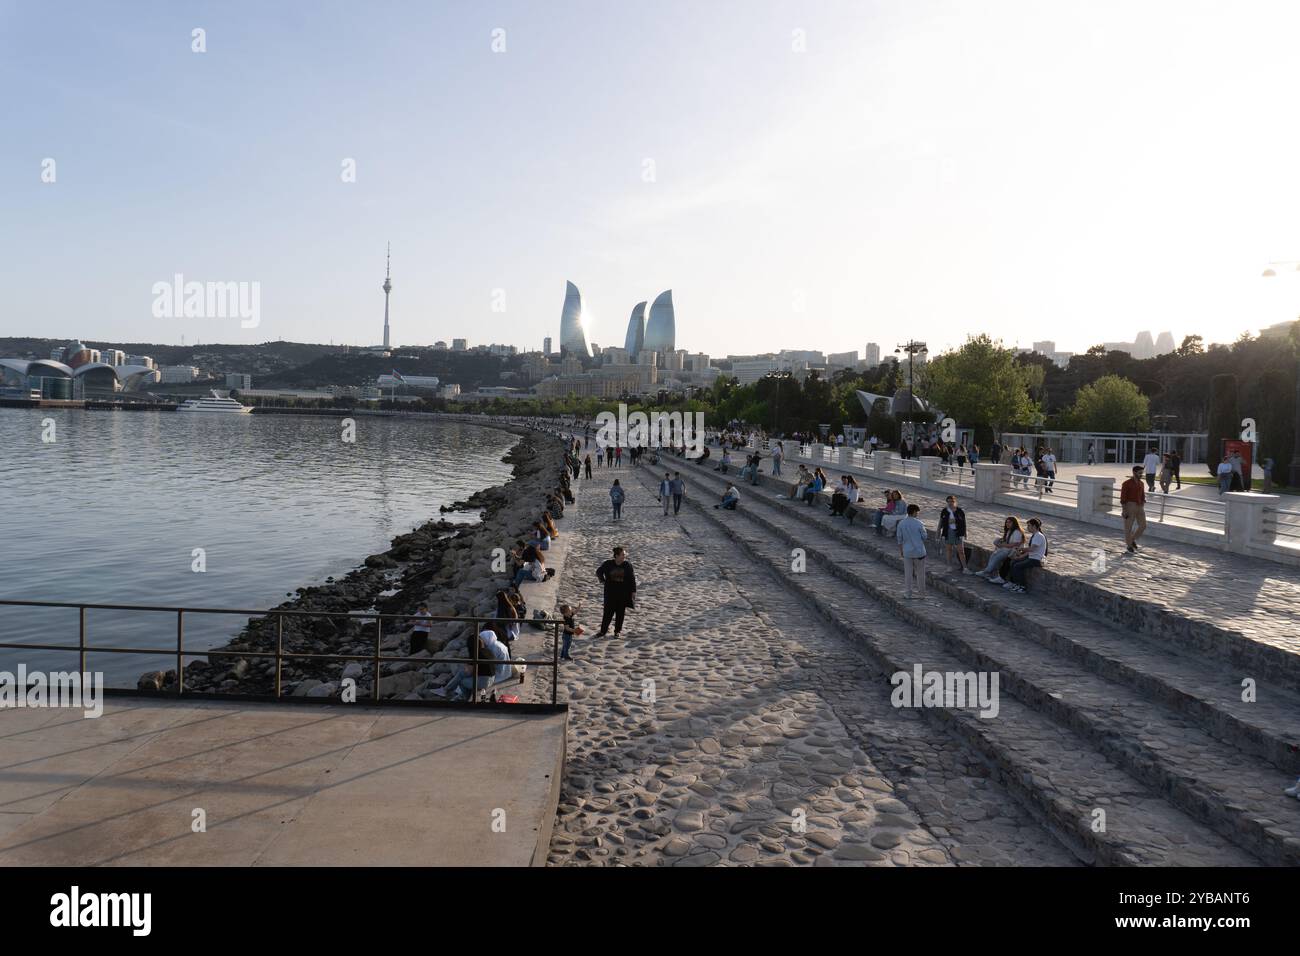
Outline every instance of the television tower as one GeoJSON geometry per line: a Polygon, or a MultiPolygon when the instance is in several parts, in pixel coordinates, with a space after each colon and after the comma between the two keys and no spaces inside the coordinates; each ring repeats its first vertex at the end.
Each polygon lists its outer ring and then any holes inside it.
{"type": "Polygon", "coordinates": [[[390,346],[389,311],[389,296],[392,288],[391,279],[391,243],[389,243],[386,258],[386,277],[382,288],[385,293],[384,329],[383,338],[383,347],[385,351],[389,350],[390,346]]]}

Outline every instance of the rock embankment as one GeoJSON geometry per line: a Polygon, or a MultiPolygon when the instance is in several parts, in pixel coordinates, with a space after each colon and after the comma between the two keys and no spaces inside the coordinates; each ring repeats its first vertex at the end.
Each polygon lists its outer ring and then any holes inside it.
{"type": "MultiPolygon", "coordinates": [[[[362,565],[340,579],[305,588],[263,617],[250,619],[237,637],[185,666],[185,691],[263,695],[275,692],[275,660],[246,656],[251,652],[275,652],[281,626],[284,652],[296,654],[374,655],[377,622],[356,616],[357,612],[412,614],[426,601],[433,616],[494,616],[497,590],[508,583],[506,571],[493,571],[494,549],[509,549],[539,517],[564,471],[564,445],[553,434],[512,428],[521,438],[503,460],[513,466],[513,479],[444,509],[461,519],[440,518],[393,539],[389,550],[367,557],[362,565]],[[476,513],[479,519],[470,523],[467,515],[476,513]]],[[[453,667],[440,659],[464,656],[468,625],[458,622],[434,624],[428,649],[415,656],[430,658],[428,665],[411,662],[380,665],[380,697],[426,697],[445,680],[453,667]]],[[[283,695],[340,697],[348,680],[352,680],[358,701],[372,696],[373,663],[286,659],[281,675],[283,695]]],[[[386,656],[406,656],[409,652],[408,622],[385,620],[381,647],[386,656]]],[[[175,670],[148,672],[137,681],[140,690],[175,690],[175,670]]]]}

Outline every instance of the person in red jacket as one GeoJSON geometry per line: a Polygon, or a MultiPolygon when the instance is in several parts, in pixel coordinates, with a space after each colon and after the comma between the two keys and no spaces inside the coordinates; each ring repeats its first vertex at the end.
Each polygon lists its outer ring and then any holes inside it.
{"type": "Polygon", "coordinates": [[[1144,466],[1133,466],[1132,477],[1124,482],[1121,488],[1120,501],[1124,524],[1126,547],[1129,552],[1135,553],[1139,550],[1137,542],[1146,529],[1145,508],[1145,489],[1143,483],[1144,466]]]}

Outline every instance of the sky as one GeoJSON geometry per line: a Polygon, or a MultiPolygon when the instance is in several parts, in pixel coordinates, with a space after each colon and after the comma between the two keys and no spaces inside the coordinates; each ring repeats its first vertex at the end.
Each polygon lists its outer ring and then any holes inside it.
{"type": "Polygon", "coordinates": [[[0,0],[0,336],[79,337],[96,341],[250,343],[280,339],[372,345],[382,338],[384,253],[392,242],[392,341],[415,345],[456,338],[535,349],[557,334],[567,279],[582,289],[589,341],[621,345],[633,305],[673,289],[678,347],[718,356],[790,349],[849,351],[921,338],[939,352],[983,331],[1013,346],[1048,339],[1067,352],[1165,330],[1221,342],[1300,315],[1300,56],[1300,4],[1289,2],[790,0],[463,2],[248,2],[0,0]],[[157,293],[180,275],[185,282],[238,283],[257,292],[256,317],[168,314],[157,293]]]}

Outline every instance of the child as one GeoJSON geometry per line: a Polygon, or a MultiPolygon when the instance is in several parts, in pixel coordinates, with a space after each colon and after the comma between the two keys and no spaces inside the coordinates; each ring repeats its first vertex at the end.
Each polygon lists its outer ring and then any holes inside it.
{"type": "Polygon", "coordinates": [[[585,634],[584,629],[575,623],[576,615],[580,609],[581,605],[575,608],[567,604],[561,604],[559,609],[563,620],[563,640],[560,658],[566,661],[572,661],[569,652],[573,638],[585,634]]]}

